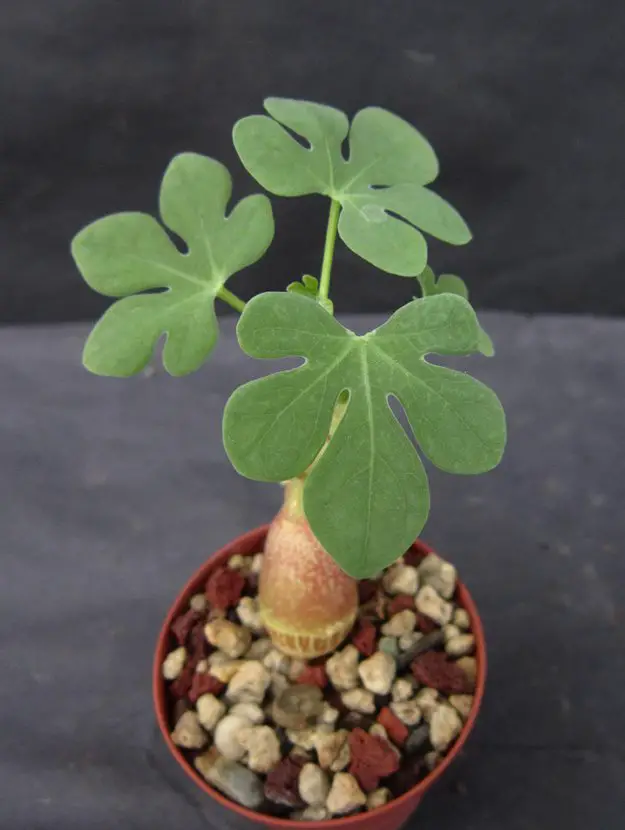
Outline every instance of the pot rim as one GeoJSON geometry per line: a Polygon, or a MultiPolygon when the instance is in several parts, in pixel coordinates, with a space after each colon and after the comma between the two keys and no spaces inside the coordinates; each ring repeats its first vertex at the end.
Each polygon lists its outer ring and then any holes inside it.
{"type": "MultiPolygon", "coordinates": [[[[166,709],[166,682],[161,674],[162,663],[168,649],[168,641],[172,622],[213,568],[223,560],[241,549],[248,552],[244,555],[260,552],[270,525],[265,524],[234,539],[213,554],[194,573],[179,593],[169,610],[159,633],[152,668],[152,683],[153,701],[159,728],[172,755],[188,776],[207,794],[225,808],[233,811],[253,823],[291,830],[302,827],[302,821],[279,818],[248,809],[227,798],[214,788],[192,767],[171,738],[166,709]]],[[[445,772],[460,753],[473,729],[484,696],[487,668],[485,641],[482,623],[476,606],[466,586],[458,579],[457,586],[457,603],[468,612],[475,641],[475,656],[477,663],[477,672],[473,706],[460,734],[450,751],[436,767],[416,785],[401,796],[374,811],[381,821],[409,802],[416,803],[445,772]]],[[[353,828],[366,818],[370,818],[374,813],[361,813],[354,816],[304,822],[305,826],[313,830],[353,828]]],[[[418,538],[410,548],[429,554],[435,550],[418,538]]]]}

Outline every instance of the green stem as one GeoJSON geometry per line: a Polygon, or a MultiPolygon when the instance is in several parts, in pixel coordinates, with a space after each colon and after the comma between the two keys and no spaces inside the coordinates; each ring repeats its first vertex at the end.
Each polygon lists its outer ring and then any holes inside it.
{"type": "Polygon", "coordinates": [[[223,286],[222,286],[217,293],[217,297],[229,305],[234,309],[240,313],[245,309],[245,302],[223,286]]]}
{"type": "Polygon", "coordinates": [[[329,297],[329,289],[331,276],[331,272],[340,210],[341,206],[339,201],[331,200],[331,203],[327,227],[322,265],[319,285],[318,296],[320,300],[327,300],[329,297]]]}

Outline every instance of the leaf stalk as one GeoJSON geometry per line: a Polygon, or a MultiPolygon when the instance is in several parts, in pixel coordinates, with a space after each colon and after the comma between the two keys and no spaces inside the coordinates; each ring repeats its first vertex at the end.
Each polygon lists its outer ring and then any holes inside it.
{"type": "Polygon", "coordinates": [[[240,313],[242,313],[245,307],[246,303],[241,299],[222,285],[217,294],[217,297],[240,313]]]}
{"type": "Polygon", "coordinates": [[[331,202],[326,233],[323,258],[319,286],[318,297],[321,302],[328,300],[332,266],[340,212],[341,206],[340,202],[332,199],[331,202]]]}

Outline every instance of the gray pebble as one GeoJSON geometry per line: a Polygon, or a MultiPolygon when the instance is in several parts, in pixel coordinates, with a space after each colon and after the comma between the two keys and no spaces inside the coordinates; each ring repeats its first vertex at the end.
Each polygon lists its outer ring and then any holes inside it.
{"type": "Polygon", "coordinates": [[[426,635],[425,635],[410,649],[399,655],[397,662],[398,668],[400,672],[407,669],[418,655],[426,651],[438,648],[443,645],[445,640],[443,629],[438,629],[426,635]]]}
{"type": "Polygon", "coordinates": [[[399,647],[397,638],[388,636],[380,639],[379,644],[379,650],[388,654],[394,658],[397,658],[399,654],[399,647]]]}
{"type": "Polygon", "coordinates": [[[429,734],[429,728],[428,724],[422,724],[412,731],[405,743],[404,750],[407,754],[412,755],[425,752],[430,749],[429,734]]]}
{"type": "Polygon", "coordinates": [[[207,755],[196,758],[195,766],[208,782],[224,794],[238,803],[250,809],[259,809],[264,799],[263,785],[261,779],[251,771],[237,762],[231,762],[220,756],[215,761],[209,752],[207,755]]]}

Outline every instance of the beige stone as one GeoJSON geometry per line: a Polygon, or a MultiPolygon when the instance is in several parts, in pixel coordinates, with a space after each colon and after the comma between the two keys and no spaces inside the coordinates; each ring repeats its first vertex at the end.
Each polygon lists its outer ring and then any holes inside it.
{"type": "Polygon", "coordinates": [[[448,600],[452,598],[455,590],[457,578],[457,573],[455,567],[441,558],[436,553],[431,553],[422,561],[419,567],[419,576],[422,585],[429,585],[442,597],[448,600]]]}
{"type": "Polygon", "coordinates": [[[465,721],[468,718],[474,703],[474,696],[467,694],[453,694],[449,696],[449,702],[460,714],[465,721]]]}
{"type": "Polygon", "coordinates": [[[389,568],[385,573],[383,580],[384,588],[388,594],[393,596],[398,595],[415,595],[419,586],[419,575],[416,568],[400,563],[389,568]]]}
{"type": "Polygon", "coordinates": [[[442,626],[446,625],[450,621],[453,611],[453,605],[440,596],[432,586],[427,584],[420,589],[415,602],[417,610],[437,623],[442,626]]]}
{"type": "Polygon", "coordinates": [[[386,695],[390,693],[396,674],[396,662],[391,655],[385,652],[379,651],[372,656],[360,664],[358,671],[361,679],[365,688],[374,694],[379,695],[386,695]]]}
{"type": "Polygon", "coordinates": [[[390,703],[390,707],[394,714],[407,726],[412,727],[417,725],[422,720],[422,711],[415,699],[407,701],[390,703]]]}
{"type": "Polygon", "coordinates": [[[343,693],[341,697],[343,703],[349,710],[365,714],[373,714],[377,711],[373,692],[360,688],[356,688],[343,693]]]}
{"type": "Polygon", "coordinates": [[[217,619],[207,623],[204,630],[207,641],[220,650],[228,656],[234,659],[241,657],[250,647],[252,640],[251,632],[247,629],[237,625],[225,619],[217,619]]]}
{"type": "Polygon", "coordinates": [[[330,781],[326,772],[317,765],[309,763],[305,765],[302,769],[299,776],[298,783],[299,793],[303,801],[310,806],[321,806],[325,805],[330,789],[330,781]]]}
{"type": "Polygon", "coordinates": [[[330,792],[327,799],[326,806],[331,815],[344,815],[366,805],[367,798],[359,786],[357,781],[352,775],[345,773],[338,773],[334,778],[330,792]]]}
{"type": "Polygon", "coordinates": [[[219,721],[226,714],[227,708],[224,703],[213,695],[208,693],[200,696],[197,700],[196,707],[199,720],[203,728],[209,732],[213,732],[219,721]]]}
{"type": "Polygon", "coordinates": [[[181,673],[186,662],[187,656],[187,652],[186,648],[181,646],[170,652],[165,658],[162,665],[162,674],[165,679],[171,681],[175,680],[181,673]]]}
{"type": "Polygon", "coordinates": [[[342,691],[347,691],[354,688],[359,685],[358,665],[360,656],[358,651],[353,645],[349,645],[341,651],[337,652],[326,661],[326,670],[330,681],[337,690],[342,691]]]}
{"type": "Polygon", "coordinates": [[[189,709],[180,716],[171,735],[173,743],[185,749],[202,749],[208,742],[208,737],[201,725],[197,713],[189,709]]]}
{"type": "Polygon", "coordinates": [[[465,633],[451,638],[446,642],[445,647],[446,652],[452,657],[463,657],[471,654],[475,648],[475,637],[471,634],[465,633]]]}
{"type": "MultiPolygon", "coordinates": [[[[407,609],[396,614],[386,623],[382,627],[382,634],[386,636],[391,636],[401,638],[413,632],[415,627],[417,618],[415,613],[409,609],[407,609]]],[[[400,646],[401,649],[401,641],[400,646]]]]}
{"type": "Polygon", "coordinates": [[[392,795],[390,790],[386,788],[379,788],[368,795],[367,800],[367,811],[371,811],[384,806],[392,800],[392,795]]]}
{"type": "Polygon", "coordinates": [[[441,703],[434,710],[430,719],[430,740],[433,748],[438,751],[445,751],[460,733],[462,729],[462,721],[459,714],[456,709],[446,703],[441,703]]]}
{"type": "Polygon", "coordinates": [[[270,726],[260,726],[246,727],[239,732],[238,739],[240,744],[248,754],[246,762],[249,769],[257,773],[266,774],[277,765],[281,759],[280,742],[274,730],[270,726]]]}
{"type": "Polygon", "coordinates": [[[246,661],[232,678],[228,686],[227,693],[228,699],[234,703],[262,703],[271,681],[271,676],[263,664],[257,661],[246,661]]]}

